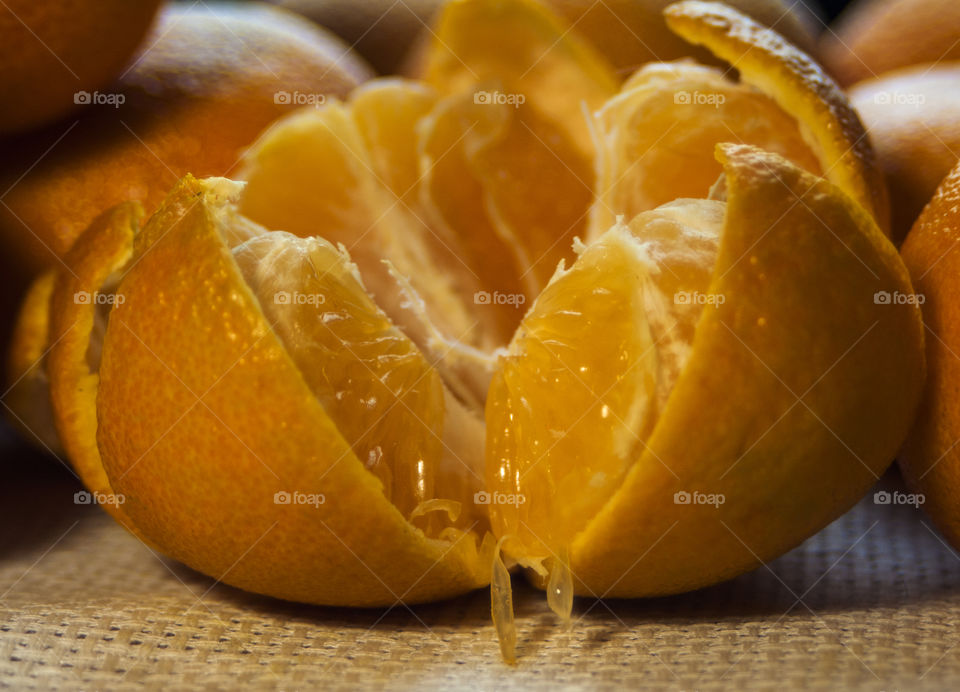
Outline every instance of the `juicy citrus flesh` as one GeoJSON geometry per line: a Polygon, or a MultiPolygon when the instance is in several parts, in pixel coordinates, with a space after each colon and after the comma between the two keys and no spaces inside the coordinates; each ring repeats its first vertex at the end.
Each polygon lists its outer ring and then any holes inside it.
{"type": "Polygon", "coordinates": [[[591,213],[591,235],[606,232],[619,214],[631,219],[639,213],[682,197],[705,197],[723,170],[713,155],[718,141],[750,144],[784,156],[806,170],[820,174],[820,162],[803,139],[796,120],[785,112],[769,97],[749,85],[733,81],[718,69],[679,62],[674,63],[652,63],[640,69],[625,83],[621,92],[596,112],[594,119],[597,138],[597,198],[591,213]]]}
{"type": "Polygon", "coordinates": [[[570,140],[587,156],[592,150],[592,142],[582,108],[595,109],[615,93],[619,82],[613,68],[599,53],[545,6],[533,0],[454,0],[445,5],[434,25],[425,63],[419,76],[444,94],[470,93],[480,100],[497,98],[497,94],[515,98],[522,97],[569,136],[570,140]]]}
{"type": "Polygon", "coordinates": [[[627,226],[619,224],[584,249],[570,270],[559,274],[541,294],[523,322],[493,380],[487,402],[487,488],[496,495],[490,514],[498,534],[515,537],[504,545],[510,555],[525,563],[559,554],[619,487],[652,429],[689,354],[693,333],[713,266],[723,218],[723,202],[684,199],[641,214],[627,226]]]}
{"type": "Polygon", "coordinates": [[[375,80],[356,92],[346,104],[331,101],[319,109],[302,112],[278,122],[249,153],[243,173],[247,181],[240,210],[258,223],[306,237],[318,234],[347,248],[363,275],[366,288],[382,309],[437,366],[459,398],[475,407],[482,407],[492,368],[492,352],[508,342],[527,307],[551,277],[560,259],[569,258],[573,237],[585,235],[591,198],[592,163],[562,131],[528,104],[476,103],[471,94],[440,97],[427,86],[400,80],[375,80]]]}
{"type": "MultiPolygon", "coordinates": [[[[274,331],[279,335],[307,383],[365,467],[381,481],[385,495],[406,517],[428,500],[447,499],[459,502],[464,498],[445,498],[437,485],[436,470],[445,459],[444,436],[445,390],[439,374],[410,341],[375,304],[363,287],[358,272],[347,256],[328,242],[318,238],[303,239],[280,232],[261,234],[233,248],[233,255],[274,331]]],[[[451,452],[450,464],[463,463],[465,473],[471,470],[463,459],[475,455],[476,443],[451,452]]]]}

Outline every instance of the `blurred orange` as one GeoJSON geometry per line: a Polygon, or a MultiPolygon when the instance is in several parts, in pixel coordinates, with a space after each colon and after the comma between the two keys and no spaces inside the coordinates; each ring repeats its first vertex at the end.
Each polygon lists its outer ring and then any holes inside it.
{"type": "Polygon", "coordinates": [[[76,108],[75,95],[84,91],[93,91],[112,81],[128,62],[147,32],[161,0],[81,0],[73,2],[37,2],[33,0],[6,0],[0,4],[0,104],[0,133],[14,132],[45,124],[76,108]]]}
{"type": "Polygon", "coordinates": [[[960,62],[923,65],[904,68],[856,85],[849,91],[849,96],[869,133],[879,164],[886,178],[891,204],[891,236],[896,243],[902,240],[943,178],[957,162],[960,155],[960,62]]]}
{"type": "Polygon", "coordinates": [[[401,3],[394,0],[270,0],[275,4],[303,15],[340,36],[365,58],[380,74],[392,74],[398,72],[415,39],[430,21],[435,11],[443,4],[444,0],[405,0],[401,3]]]}
{"type": "Polygon", "coordinates": [[[960,360],[957,355],[960,344],[960,304],[956,299],[960,284],[960,254],[957,250],[960,242],[960,164],[948,174],[910,232],[902,248],[903,258],[911,274],[918,296],[922,297],[922,314],[928,335],[925,341],[928,374],[920,409],[898,463],[908,483],[924,497],[923,509],[954,548],[960,548],[960,447],[956,444],[960,431],[960,360]]]}
{"type": "Polygon", "coordinates": [[[881,75],[890,70],[916,64],[960,59],[960,3],[955,0],[859,0],[852,3],[829,30],[823,33],[821,43],[821,59],[842,85],[849,85],[861,80],[881,75]]]}
{"type": "Polygon", "coordinates": [[[172,5],[163,10],[143,53],[109,91],[94,96],[78,118],[61,122],[28,137],[0,142],[0,238],[6,255],[28,274],[57,261],[98,214],[114,204],[130,199],[140,200],[150,213],[171,187],[183,174],[229,175],[243,151],[270,121],[304,103],[319,103],[328,95],[343,95],[370,73],[342,42],[292,13],[260,3],[183,6],[172,5]]]}

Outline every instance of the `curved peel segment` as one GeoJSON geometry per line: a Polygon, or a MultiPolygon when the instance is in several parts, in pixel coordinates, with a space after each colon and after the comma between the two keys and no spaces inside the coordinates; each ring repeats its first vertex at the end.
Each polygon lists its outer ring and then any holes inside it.
{"type": "Polygon", "coordinates": [[[796,119],[807,143],[819,158],[825,176],[869,212],[883,231],[889,235],[889,205],[885,184],[863,125],[841,89],[812,58],[789,43],[778,34],[723,3],[698,0],[682,0],[667,7],[663,12],[670,29],[689,42],[703,46],[738,70],[743,81],[756,87],[776,101],[781,108],[796,119]]]}
{"type": "Polygon", "coordinates": [[[99,360],[106,315],[117,302],[113,290],[117,276],[132,257],[134,238],[145,214],[138,203],[128,202],[120,204],[97,217],[65,257],[67,269],[59,270],[51,301],[51,349],[47,366],[50,380],[50,394],[60,436],[71,463],[88,489],[114,518],[132,532],[140,535],[125,512],[125,498],[115,492],[104,469],[96,438],[98,426],[96,404],[99,387],[99,360]]]}
{"type": "Polygon", "coordinates": [[[888,302],[876,296],[913,293],[901,258],[869,217],[830,183],[802,171],[776,156],[746,146],[720,145],[718,155],[725,168],[728,199],[724,231],[709,293],[726,299],[704,309],[694,337],[691,356],[646,447],[616,493],[573,544],[571,566],[580,592],[616,597],[652,596],[690,590],[731,577],[789,550],[851,507],[887,468],[902,441],[917,403],[924,372],[922,323],[916,304],[888,302]]]}
{"type": "Polygon", "coordinates": [[[50,383],[46,367],[50,346],[50,302],[58,272],[52,269],[38,276],[30,285],[18,312],[10,344],[6,371],[7,375],[3,403],[7,418],[29,439],[58,457],[64,452],[56,428],[50,395],[50,383]]]}
{"type": "Polygon", "coordinates": [[[240,186],[228,181],[197,181],[189,177],[181,181],[138,238],[134,263],[117,290],[123,300],[113,311],[105,336],[97,410],[101,422],[98,438],[113,489],[129,497],[125,509],[138,528],[168,554],[201,571],[248,590],[310,603],[365,606],[438,599],[488,584],[492,539],[481,542],[478,533],[450,529],[434,540],[411,525],[383,493],[381,481],[362,464],[308,384],[245,281],[230,249],[265,233],[233,210],[240,186]]]}

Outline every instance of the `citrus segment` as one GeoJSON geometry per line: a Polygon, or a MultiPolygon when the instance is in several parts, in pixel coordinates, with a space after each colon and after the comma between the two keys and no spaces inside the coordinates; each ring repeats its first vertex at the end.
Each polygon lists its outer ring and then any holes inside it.
{"type": "Polygon", "coordinates": [[[490,510],[492,522],[501,535],[510,535],[504,546],[513,559],[537,568],[541,559],[557,557],[618,488],[650,433],[675,379],[688,357],[689,343],[700,307],[695,297],[706,289],[722,221],[722,203],[691,200],[641,214],[629,226],[618,225],[584,250],[570,270],[559,274],[542,293],[526,317],[493,379],[487,403],[487,486],[494,493],[490,510]]]}
{"type": "MultiPolygon", "coordinates": [[[[461,242],[469,256],[479,258],[471,263],[485,288],[506,296],[523,295],[524,302],[532,300],[552,276],[560,259],[568,255],[574,236],[583,235],[592,194],[592,162],[577,149],[561,131],[527,105],[477,104],[467,96],[455,96],[445,99],[420,126],[424,161],[423,183],[433,207],[441,215],[436,223],[461,242]]],[[[523,313],[516,302],[507,304],[502,318],[503,338],[497,345],[507,342],[523,313]]]]}
{"type": "Polygon", "coordinates": [[[714,156],[715,143],[726,141],[751,144],[786,157],[801,167],[816,173],[821,172],[818,160],[803,141],[795,120],[780,109],[773,100],[748,85],[729,80],[717,69],[679,62],[649,64],[636,72],[625,84],[621,93],[607,102],[595,115],[598,148],[597,195],[591,214],[591,235],[595,236],[609,229],[618,214],[631,219],[637,214],[678,198],[705,196],[722,172],[714,156]]]}
{"type": "Polygon", "coordinates": [[[789,43],[778,34],[722,3],[697,0],[685,0],[666,7],[664,14],[669,28],[691,43],[703,46],[738,70],[741,79],[769,96],[787,113],[794,117],[807,143],[820,161],[824,176],[869,211],[885,233],[889,231],[889,211],[885,185],[868,138],[856,113],[839,87],[810,57],[789,43]]]}
{"type": "Polygon", "coordinates": [[[234,248],[233,253],[246,281],[256,295],[264,315],[283,342],[305,380],[364,466],[382,481],[385,495],[406,517],[422,503],[434,498],[435,486],[434,469],[439,465],[442,449],[444,394],[439,375],[367,295],[349,258],[321,238],[302,239],[279,232],[260,235],[234,248]]]}
{"type": "MultiPolygon", "coordinates": [[[[99,445],[113,489],[129,498],[124,508],[139,530],[171,557],[241,588],[288,599],[321,604],[371,605],[432,600],[488,584],[493,540],[482,539],[482,518],[465,506],[473,531],[449,528],[433,539],[414,527],[385,495],[382,481],[364,466],[309,383],[323,390],[319,361],[309,373],[299,369],[305,352],[294,355],[283,339],[295,336],[281,313],[274,329],[233,256],[236,248],[249,273],[252,248],[266,231],[235,212],[239,185],[223,180],[183,180],[137,237],[132,265],[116,290],[122,298],[110,314],[104,339],[97,404],[99,445]]],[[[283,287],[333,285],[346,260],[324,245],[310,248],[330,260],[334,271],[317,280],[307,269],[295,243],[289,272],[279,279],[283,287]]],[[[341,275],[346,285],[335,285],[330,297],[350,311],[355,279],[341,275]]],[[[303,327],[308,338],[322,337],[322,317],[303,327]]],[[[271,291],[269,274],[253,282],[271,291]]]]}
{"type": "Polygon", "coordinates": [[[415,128],[420,114],[434,98],[431,92],[413,84],[391,81],[373,85],[356,95],[358,106],[331,101],[319,109],[302,111],[278,122],[247,155],[242,173],[247,182],[241,201],[241,211],[259,224],[305,237],[320,235],[333,244],[343,244],[364,275],[365,286],[385,312],[407,329],[420,348],[428,348],[429,338],[422,322],[433,324],[446,339],[472,346],[484,346],[503,306],[475,312],[468,306],[479,287],[454,238],[440,236],[427,225],[428,212],[420,204],[419,176],[419,157],[415,128]],[[411,290],[399,290],[396,274],[404,277],[411,290]],[[422,315],[409,309],[422,298],[422,315]]]}
{"type": "Polygon", "coordinates": [[[480,102],[522,98],[567,135],[585,156],[592,152],[592,144],[583,109],[595,109],[616,92],[619,82],[611,66],[589,45],[544,6],[532,0],[454,0],[444,6],[434,27],[422,73],[425,80],[444,94],[469,92],[480,102]],[[485,83],[499,84],[492,91],[484,87],[485,83]]]}

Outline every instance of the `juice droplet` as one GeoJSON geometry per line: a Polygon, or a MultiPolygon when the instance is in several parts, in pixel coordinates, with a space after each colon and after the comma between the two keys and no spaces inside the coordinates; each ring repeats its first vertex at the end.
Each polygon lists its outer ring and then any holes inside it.
{"type": "Polygon", "coordinates": [[[506,663],[513,665],[516,661],[516,653],[517,633],[515,625],[512,598],[512,588],[510,574],[501,557],[501,548],[506,535],[498,541],[494,552],[492,568],[491,589],[491,609],[492,617],[497,633],[501,654],[506,663]]]}
{"type": "Polygon", "coordinates": [[[549,607],[562,621],[566,627],[570,628],[573,600],[573,583],[572,574],[569,564],[569,551],[565,547],[554,560],[550,571],[547,588],[547,599],[549,607]]]}

